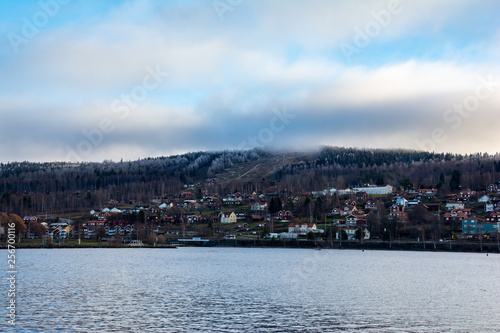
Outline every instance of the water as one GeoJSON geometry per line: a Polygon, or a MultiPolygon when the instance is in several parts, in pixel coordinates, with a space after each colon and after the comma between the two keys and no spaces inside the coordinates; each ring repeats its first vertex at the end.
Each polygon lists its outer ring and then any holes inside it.
{"type": "MultiPolygon", "coordinates": [[[[18,276],[17,288],[18,318],[14,329],[6,324],[7,312],[4,299],[7,290],[6,279],[2,279],[2,301],[0,331],[43,332],[341,332],[499,332],[500,288],[500,254],[489,254],[371,251],[282,249],[204,248],[172,249],[57,249],[17,250],[18,276]]],[[[0,255],[6,265],[8,252],[1,250],[0,255]]]]}

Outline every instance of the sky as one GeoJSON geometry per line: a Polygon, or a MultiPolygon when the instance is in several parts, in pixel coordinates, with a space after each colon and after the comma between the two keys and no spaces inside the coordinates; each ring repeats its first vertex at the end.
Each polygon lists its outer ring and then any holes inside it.
{"type": "Polygon", "coordinates": [[[114,161],[180,154],[186,152],[261,148],[294,151],[317,149],[324,145],[366,148],[399,148],[455,153],[498,152],[500,139],[500,1],[428,0],[281,0],[259,1],[241,0],[197,1],[123,0],[119,1],[75,0],[0,1],[0,162],[27,161],[114,161]]]}

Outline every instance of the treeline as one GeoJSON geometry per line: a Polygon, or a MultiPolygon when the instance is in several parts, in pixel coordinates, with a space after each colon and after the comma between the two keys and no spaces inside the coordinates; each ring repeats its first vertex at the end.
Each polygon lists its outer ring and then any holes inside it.
{"type": "Polygon", "coordinates": [[[324,147],[315,159],[284,166],[275,171],[275,180],[280,183],[293,185],[295,191],[318,190],[329,188],[344,188],[361,186],[365,184],[384,185],[389,184],[402,189],[437,188],[445,192],[462,188],[469,188],[475,190],[484,190],[490,183],[500,181],[500,155],[481,154],[467,155],[436,153],[404,150],[364,149],[332,147],[324,147]],[[456,179],[452,179],[455,172],[455,177],[460,174],[460,183],[456,184],[456,179]]]}
{"type": "Polygon", "coordinates": [[[150,158],[133,161],[119,162],[105,161],[101,163],[65,163],[61,162],[45,163],[18,162],[14,163],[0,164],[0,211],[18,212],[23,215],[40,213],[48,211],[53,212],[73,211],[91,207],[103,207],[108,200],[147,202],[154,197],[179,192],[185,184],[201,181],[214,176],[218,173],[237,164],[259,159],[268,153],[257,150],[247,151],[197,152],[167,157],[150,158]]]}
{"type": "Polygon", "coordinates": [[[167,157],[150,158],[132,161],[93,163],[39,163],[21,162],[0,164],[0,211],[13,212],[22,215],[76,211],[104,207],[110,199],[125,202],[148,203],[151,198],[179,193],[186,184],[200,183],[203,188],[206,178],[212,178],[243,163],[251,162],[261,165],[271,161],[272,169],[256,174],[253,180],[225,179],[209,189],[210,193],[224,194],[239,191],[245,194],[275,184],[279,189],[293,195],[307,191],[358,186],[365,184],[391,185],[405,189],[438,188],[443,192],[464,188],[483,190],[489,184],[500,180],[500,156],[484,154],[468,155],[444,154],[404,150],[361,149],[332,147],[325,147],[319,153],[300,156],[310,156],[299,162],[282,166],[274,162],[280,154],[260,150],[209,152],[197,152],[167,157]]]}

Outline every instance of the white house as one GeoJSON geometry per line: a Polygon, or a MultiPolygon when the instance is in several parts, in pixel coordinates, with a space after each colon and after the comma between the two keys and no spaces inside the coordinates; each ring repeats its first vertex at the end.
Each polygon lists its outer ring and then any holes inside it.
{"type": "Polygon", "coordinates": [[[267,210],[267,206],[268,207],[266,202],[255,202],[251,204],[251,210],[256,211],[262,211],[267,210]]]}
{"type": "Polygon", "coordinates": [[[484,195],[478,199],[478,202],[483,203],[485,203],[491,200],[491,199],[488,195],[484,195]]]}
{"type": "MultiPolygon", "coordinates": [[[[336,239],[339,239],[340,237],[340,233],[341,231],[342,230],[346,232],[348,241],[349,240],[355,240],[356,238],[356,230],[359,228],[355,227],[345,227],[347,228],[343,228],[336,233],[336,239]]],[[[370,233],[368,229],[367,228],[363,228],[364,235],[363,239],[366,240],[370,239],[370,233]]]]}
{"type": "Polygon", "coordinates": [[[496,210],[500,209],[500,200],[490,200],[486,202],[485,203],[485,212],[492,212],[496,210]]]}
{"type": "Polygon", "coordinates": [[[305,235],[309,232],[311,231],[313,232],[317,232],[317,228],[315,223],[295,223],[293,222],[289,224],[288,229],[288,233],[296,233],[300,235],[305,235]]]}

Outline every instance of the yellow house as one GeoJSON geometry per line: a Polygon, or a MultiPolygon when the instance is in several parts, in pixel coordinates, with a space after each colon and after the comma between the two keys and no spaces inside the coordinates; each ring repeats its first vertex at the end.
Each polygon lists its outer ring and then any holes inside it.
{"type": "Polygon", "coordinates": [[[235,213],[233,212],[222,212],[220,216],[221,222],[222,223],[235,223],[237,222],[237,218],[235,213]]]}

